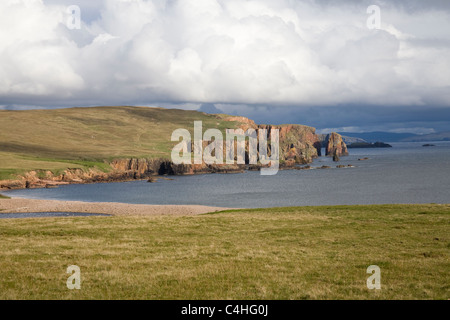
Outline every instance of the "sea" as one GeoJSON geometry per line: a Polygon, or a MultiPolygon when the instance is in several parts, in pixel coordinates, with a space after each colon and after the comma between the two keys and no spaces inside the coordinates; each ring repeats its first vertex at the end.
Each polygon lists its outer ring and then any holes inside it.
{"type": "Polygon", "coordinates": [[[274,176],[263,176],[257,171],[247,171],[243,173],[227,174],[209,174],[182,176],[166,176],[153,183],[145,181],[65,185],[58,188],[11,190],[2,193],[10,197],[95,202],[117,202],[135,204],[181,205],[201,205],[234,208],[257,208],[287,206],[352,205],[359,204],[400,204],[450,203],[450,141],[442,142],[425,142],[435,146],[423,147],[424,142],[390,143],[393,148],[357,149],[349,149],[350,156],[342,157],[339,162],[333,162],[330,157],[319,157],[310,166],[317,169],[304,170],[281,170],[274,176]],[[337,169],[337,165],[354,166],[337,169]],[[318,169],[323,166],[329,166],[329,169],[318,169]]]}

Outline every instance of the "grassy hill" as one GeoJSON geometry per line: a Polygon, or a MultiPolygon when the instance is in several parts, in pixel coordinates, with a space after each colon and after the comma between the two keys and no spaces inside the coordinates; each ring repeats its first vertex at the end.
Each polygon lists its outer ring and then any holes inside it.
{"type": "Polygon", "coordinates": [[[224,115],[209,115],[201,112],[172,109],[122,106],[124,107],[99,107],[56,109],[52,110],[0,111],[0,180],[7,179],[14,179],[16,175],[32,170],[49,170],[55,172],[61,171],[67,168],[97,168],[104,171],[110,170],[108,162],[115,158],[127,158],[136,157],[149,158],[170,157],[171,148],[177,143],[170,141],[172,132],[178,128],[188,129],[193,135],[193,127],[194,121],[203,121],[203,128],[216,128],[221,130],[237,127],[237,122],[223,121],[224,115]]]}

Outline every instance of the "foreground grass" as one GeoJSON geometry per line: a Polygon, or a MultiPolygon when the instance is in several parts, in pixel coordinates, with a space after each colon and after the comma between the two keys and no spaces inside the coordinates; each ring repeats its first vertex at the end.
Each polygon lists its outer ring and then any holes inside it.
{"type": "Polygon", "coordinates": [[[450,241],[449,237],[450,205],[383,205],[376,206],[298,207],[232,211],[198,216],[176,217],[115,217],[8,219],[0,219],[0,299],[446,299],[450,298],[449,259],[450,241]],[[369,265],[378,265],[381,269],[382,290],[368,290],[366,286],[366,270],[369,265]],[[68,290],[66,268],[74,264],[81,268],[81,290],[68,290]]]}

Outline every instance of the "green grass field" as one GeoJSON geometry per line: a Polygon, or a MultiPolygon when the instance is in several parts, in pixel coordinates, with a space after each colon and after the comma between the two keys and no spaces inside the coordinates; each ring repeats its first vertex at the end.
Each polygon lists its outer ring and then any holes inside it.
{"type": "Polygon", "coordinates": [[[148,217],[128,217],[124,216],[20,219],[0,219],[0,299],[450,299],[450,232],[450,205],[376,205],[363,206],[296,207],[231,211],[197,216],[173,217],[168,216],[148,217]],[[81,267],[81,290],[68,290],[66,269],[70,264],[81,267]],[[381,269],[381,290],[369,290],[366,286],[368,265],[378,265],[381,269]]]}
{"type": "Polygon", "coordinates": [[[236,128],[236,122],[223,121],[223,115],[209,115],[199,112],[174,109],[148,108],[142,107],[92,107],[88,108],[75,108],[17,111],[0,110],[0,180],[14,179],[16,176],[32,170],[49,170],[53,172],[60,172],[68,168],[97,168],[104,171],[110,169],[108,162],[116,158],[149,158],[170,157],[170,153],[173,147],[177,142],[171,142],[171,135],[174,130],[180,128],[188,129],[193,134],[194,121],[203,121],[204,130],[211,128],[216,128],[223,131],[227,128],[236,128]]]}

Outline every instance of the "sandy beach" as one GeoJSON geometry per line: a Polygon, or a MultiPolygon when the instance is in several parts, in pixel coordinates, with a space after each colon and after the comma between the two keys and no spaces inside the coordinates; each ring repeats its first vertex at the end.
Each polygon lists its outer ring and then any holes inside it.
{"type": "Polygon", "coordinates": [[[219,211],[228,209],[229,208],[212,207],[197,205],[153,205],[131,204],[107,202],[92,203],[88,202],[70,201],[46,200],[27,199],[19,198],[11,199],[0,199],[0,214],[9,213],[55,212],[68,212],[91,213],[97,213],[115,215],[181,215],[193,215],[219,211]]]}

